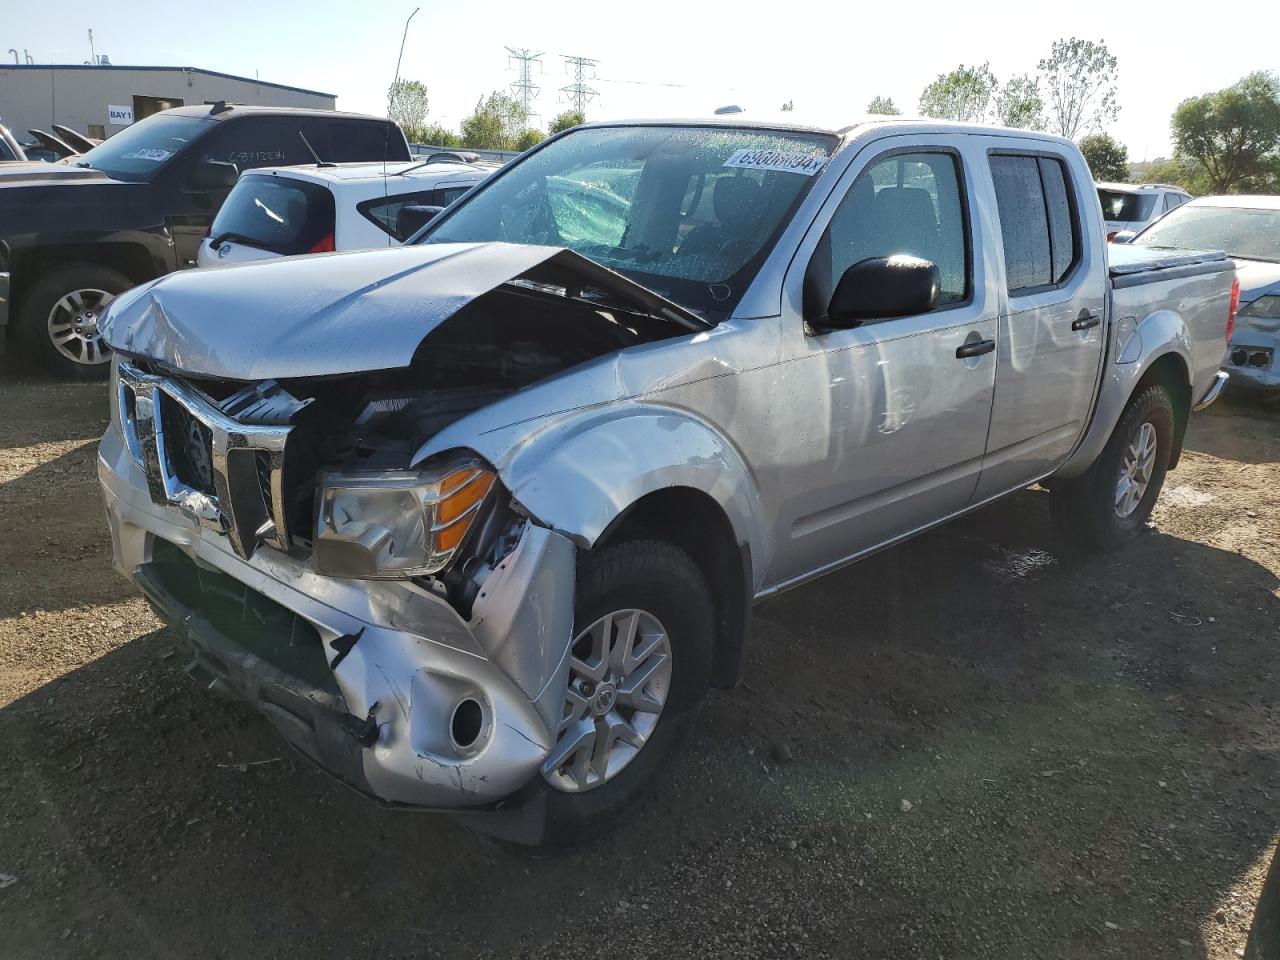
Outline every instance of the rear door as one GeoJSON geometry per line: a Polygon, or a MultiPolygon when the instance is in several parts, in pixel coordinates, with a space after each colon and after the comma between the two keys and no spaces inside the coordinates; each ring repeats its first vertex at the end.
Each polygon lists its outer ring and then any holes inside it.
{"type": "Polygon", "coordinates": [[[1004,269],[1003,301],[999,322],[995,393],[989,437],[977,497],[981,500],[1034,481],[1051,472],[1072,451],[1090,416],[1103,355],[1107,273],[1100,225],[1087,213],[1095,208],[1090,196],[1087,211],[1078,184],[1091,184],[1081,158],[1045,150],[1044,142],[1028,141],[1025,148],[992,138],[987,164],[1001,246],[998,252],[1004,269]]]}

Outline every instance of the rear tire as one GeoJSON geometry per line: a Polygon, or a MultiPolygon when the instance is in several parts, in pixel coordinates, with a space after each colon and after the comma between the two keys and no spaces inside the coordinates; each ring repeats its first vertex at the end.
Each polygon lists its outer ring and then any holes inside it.
{"type": "MultiPolygon", "coordinates": [[[[604,619],[622,610],[613,633],[619,644],[633,612],[641,612],[635,636],[665,634],[669,665],[650,666],[649,677],[637,690],[649,700],[648,710],[661,698],[659,714],[630,710],[624,703],[627,676],[597,682],[586,699],[595,705],[585,709],[584,720],[599,726],[616,712],[631,728],[645,731],[643,744],[603,779],[581,785],[574,781],[573,756],[557,767],[552,757],[525,795],[541,794],[546,807],[542,846],[557,848],[589,837],[613,826],[623,812],[644,797],[691,727],[695,711],[709,687],[714,639],[714,609],[709,588],[699,568],[687,554],[666,542],[643,540],[618,543],[587,556],[580,569],[575,606],[575,661],[592,660],[601,648],[592,649],[592,629],[604,619]],[[593,715],[605,705],[594,699],[616,681],[618,710],[593,715]]],[[[585,674],[576,667],[572,671],[564,716],[575,713],[571,697],[581,696],[585,674]]],[[[641,656],[629,676],[639,678],[646,666],[641,656]]],[[[559,735],[557,746],[567,745],[568,725],[559,735]]],[[[642,654],[644,645],[638,638],[631,648],[642,654]]]]}
{"type": "Polygon", "coordinates": [[[1115,550],[1130,542],[1148,520],[1162,488],[1174,443],[1174,412],[1168,391],[1161,385],[1152,385],[1131,399],[1101,455],[1085,474],[1075,480],[1054,482],[1050,496],[1051,516],[1060,535],[1073,547],[1097,551],[1115,550]]]}
{"type": "Polygon", "coordinates": [[[108,375],[110,352],[103,342],[97,328],[102,313],[112,298],[135,285],[132,280],[116,270],[92,263],[75,263],[54,268],[41,274],[23,293],[17,316],[17,333],[30,355],[53,373],[67,379],[103,379],[108,375]]]}

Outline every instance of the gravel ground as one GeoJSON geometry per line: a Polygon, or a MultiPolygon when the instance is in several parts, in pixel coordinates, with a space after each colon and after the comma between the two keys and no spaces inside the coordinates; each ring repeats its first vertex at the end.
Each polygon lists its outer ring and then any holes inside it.
{"type": "MultiPolygon", "coordinates": [[[[1079,561],[1058,554],[1041,491],[1028,492],[757,608],[744,683],[707,700],[697,733],[654,800],[599,843],[544,860],[493,847],[445,818],[382,812],[295,759],[252,711],[193,689],[167,633],[112,569],[94,473],[95,441],[108,415],[101,385],[60,384],[29,374],[10,356],[0,366],[0,957],[570,957],[1237,957],[1280,908],[1280,868],[1258,907],[1280,829],[1280,413],[1222,404],[1194,420],[1182,466],[1171,476],[1152,528],[1121,557],[1079,561]]],[[[1280,958],[1276,945],[1253,944],[1251,956],[1280,958]]]]}

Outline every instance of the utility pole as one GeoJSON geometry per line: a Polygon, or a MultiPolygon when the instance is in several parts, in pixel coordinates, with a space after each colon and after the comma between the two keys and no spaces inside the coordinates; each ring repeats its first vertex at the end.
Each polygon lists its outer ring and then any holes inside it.
{"type": "Polygon", "coordinates": [[[541,88],[532,82],[532,67],[544,54],[540,52],[533,52],[526,48],[518,48],[506,47],[509,54],[509,60],[516,60],[519,64],[519,79],[511,84],[511,88],[521,103],[527,123],[535,115],[531,110],[531,103],[537,96],[541,88]]]}
{"type": "Polygon", "coordinates": [[[567,95],[572,103],[574,111],[585,117],[585,105],[599,93],[585,83],[588,78],[587,71],[591,71],[590,78],[594,78],[594,68],[599,61],[583,57],[577,56],[562,55],[566,68],[573,67],[574,71],[574,83],[560,88],[560,92],[567,95]]]}
{"type": "Polygon", "coordinates": [[[91,50],[91,58],[90,63],[94,65],[98,63],[94,47],[93,32],[90,27],[88,30],[88,38],[91,50]]]}

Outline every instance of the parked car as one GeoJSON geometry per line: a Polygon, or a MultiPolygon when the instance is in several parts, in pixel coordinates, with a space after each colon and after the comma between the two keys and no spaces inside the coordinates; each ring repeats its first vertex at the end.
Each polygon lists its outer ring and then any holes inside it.
{"type": "Polygon", "coordinates": [[[0,332],[11,326],[30,357],[66,376],[106,377],[108,356],[98,334],[98,319],[111,298],[138,283],[195,263],[198,248],[241,170],[313,161],[316,154],[325,161],[407,161],[407,142],[398,127],[386,120],[328,111],[218,104],[166,110],[133,124],[87,152],[60,164],[32,163],[0,167],[0,332]]]}
{"type": "Polygon", "coordinates": [[[1112,240],[1121,231],[1138,231],[1165,213],[1190,200],[1190,195],[1180,187],[1163,184],[1100,183],[1096,185],[1099,200],[1102,206],[1108,240],[1112,240]]]}
{"type": "Polygon", "coordinates": [[[1222,249],[1235,260],[1240,286],[1239,320],[1232,336],[1227,361],[1233,389],[1253,392],[1272,398],[1280,398],[1280,367],[1275,360],[1280,352],[1280,196],[1212,196],[1195,199],[1146,229],[1131,242],[1137,246],[1167,249],[1222,249]]]}
{"type": "Polygon", "coordinates": [[[399,245],[436,214],[489,174],[495,167],[466,163],[448,154],[434,159],[393,164],[367,163],[265,168],[242,175],[220,210],[197,256],[198,266],[216,266],[289,255],[399,245]]]}
{"type": "Polygon", "coordinates": [[[1235,273],[1225,255],[1108,247],[1087,164],[1071,141],[1033,132],[892,118],[851,124],[737,114],[700,120],[585,124],[546,141],[494,174],[398,249],[290,259],[168,276],[114,301],[104,333],[115,352],[112,422],[100,445],[99,471],[118,570],[135,583],[187,643],[193,676],[253,703],[295,747],[348,784],[388,804],[450,810],[511,841],[551,844],[617,821],[678,744],[708,686],[732,686],[740,673],[751,605],[1038,481],[1046,485],[1057,526],[1079,546],[1119,547],[1143,527],[1180,450],[1189,415],[1219,394],[1235,273]],[[565,202],[577,182],[584,202],[565,202]]]}

